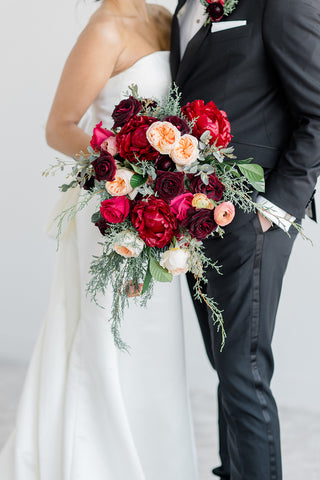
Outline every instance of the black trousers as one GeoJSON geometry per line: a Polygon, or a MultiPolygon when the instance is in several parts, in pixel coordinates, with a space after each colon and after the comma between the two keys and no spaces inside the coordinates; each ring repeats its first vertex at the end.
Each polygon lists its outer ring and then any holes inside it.
{"type": "MultiPolygon", "coordinates": [[[[218,398],[221,469],[221,477],[233,480],[282,480],[279,421],[277,407],[270,388],[274,367],[271,344],[283,277],[297,232],[291,226],[290,231],[291,238],[279,227],[273,226],[263,234],[257,214],[251,214],[249,220],[228,231],[223,239],[213,237],[205,241],[206,254],[212,259],[222,265],[222,275],[218,275],[215,270],[207,270],[208,281],[207,293],[215,298],[223,312],[224,321],[227,337],[224,349],[220,353],[221,337],[212,324],[211,317],[204,304],[194,302],[208,357],[219,378],[218,398]]],[[[188,275],[189,288],[193,287],[192,275],[188,275]]]]}

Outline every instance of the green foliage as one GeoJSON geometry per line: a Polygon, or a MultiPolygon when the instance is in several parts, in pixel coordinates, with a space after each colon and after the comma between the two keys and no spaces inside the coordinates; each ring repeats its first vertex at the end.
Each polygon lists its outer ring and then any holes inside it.
{"type": "Polygon", "coordinates": [[[65,193],[66,192],[71,188],[74,188],[80,184],[75,180],[74,180],[68,184],[64,184],[59,187],[60,191],[65,193]]]}
{"type": "Polygon", "coordinates": [[[149,264],[147,270],[147,271],[144,279],[142,293],[141,291],[141,295],[145,295],[143,294],[146,293],[149,287],[150,283],[152,279],[152,276],[150,271],[149,264]]]}
{"type": "Polygon", "coordinates": [[[161,282],[171,282],[173,277],[171,273],[169,273],[167,269],[163,268],[158,261],[151,256],[150,255],[149,266],[149,267],[151,275],[156,281],[161,282]]]}
{"type": "Polygon", "coordinates": [[[242,164],[238,162],[238,167],[240,171],[245,177],[248,181],[256,190],[260,192],[264,192],[265,190],[264,172],[263,168],[259,165],[250,163],[251,164],[242,164]]]}
{"type": "Polygon", "coordinates": [[[138,174],[134,174],[131,178],[130,180],[130,184],[133,189],[137,188],[143,185],[147,182],[148,178],[149,177],[144,177],[138,174]]]}
{"type": "Polygon", "coordinates": [[[94,214],[92,214],[91,218],[91,222],[95,224],[97,222],[102,218],[101,215],[100,211],[95,212],[94,214]]]}
{"type": "Polygon", "coordinates": [[[111,330],[114,337],[115,344],[121,349],[127,350],[128,346],[121,340],[120,329],[125,310],[133,299],[129,299],[127,295],[127,291],[129,283],[133,284],[136,289],[140,288],[138,284],[144,282],[143,295],[135,299],[141,306],[145,306],[148,300],[152,297],[153,287],[153,279],[149,270],[149,256],[152,250],[145,248],[138,257],[125,258],[118,254],[113,249],[113,245],[119,234],[124,230],[130,230],[135,233],[129,220],[125,220],[123,224],[110,224],[108,231],[108,235],[104,237],[104,243],[100,243],[102,249],[101,256],[94,256],[90,268],[91,277],[87,287],[87,294],[98,306],[102,307],[99,298],[104,296],[106,292],[112,290],[113,294],[112,308],[110,314],[109,321],[111,324],[111,330]]]}
{"type": "Polygon", "coordinates": [[[46,177],[51,176],[55,176],[60,170],[60,172],[64,171],[66,167],[73,167],[75,163],[68,160],[62,160],[58,158],[55,159],[57,160],[56,164],[51,165],[46,169],[42,172],[42,176],[46,177]]]}
{"type": "Polygon", "coordinates": [[[235,9],[238,3],[238,0],[226,0],[224,6],[224,15],[226,15],[226,16],[232,13],[235,9]]]}
{"type": "Polygon", "coordinates": [[[175,83],[172,83],[169,90],[168,95],[162,99],[161,103],[156,113],[158,119],[162,120],[165,116],[180,116],[181,114],[180,99],[181,101],[181,94],[178,87],[175,83]]]}
{"type": "Polygon", "coordinates": [[[223,317],[223,310],[220,310],[218,303],[211,297],[208,296],[207,293],[203,293],[203,289],[201,288],[200,283],[197,278],[193,288],[194,298],[202,303],[203,301],[211,311],[211,316],[213,324],[217,327],[217,333],[221,332],[221,343],[220,352],[222,351],[225,345],[226,336],[227,336],[224,328],[223,317]]]}
{"type": "Polygon", "coordinates": [[[87,205],[91,199],[93,195],[89,193],[84,194],[80,196],[78,202],[70,207],[62,211],[55,219],[57,223],[57,249],[59,249],[60,240],[62,232],[63,225],[66,223],[70,223],[74,218],[76,214],[83,210],[87,205]]]}

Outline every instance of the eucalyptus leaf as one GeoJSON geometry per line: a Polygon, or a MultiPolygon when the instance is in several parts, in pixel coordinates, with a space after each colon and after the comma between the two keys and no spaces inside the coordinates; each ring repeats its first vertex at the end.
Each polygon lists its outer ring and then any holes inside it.
{"type": "Polygon", "coordinates": [[[77,181],[73,181],[69,184],[64,184],[60,186],[59,187],[60,190],[65,193],[66,192],[71,188],[73,188],[78,185],[78,182],[77,181]]]}
{"type": "Polygon", "coordinates": [[[143,170],[139,167],[137,165],[133,164],[130,163],[129,166],[133,168],[133,169],[136,173],[141,175],[142,173],[143,175],[143,170]]]}
{"type": "Polygon", "coordinates": [[[209,185],[209,179],[206,173],[201,172],[201,176],[200,174],[202,182],[206,185],[209,185]]]}
{"type": "Polygon", "coordinates": [[[148,178],[137,174],[135,174],[131,177],[130,184],[133,189],[140,187],[146,183],[148,178]]]}
{"type": "Polygon", "coordinates": [[[260,192],[264,192],[265,190],[264,172],[262,167],[260,165],[256,164],[239,164],[238,168],[248,181],[256,190],[260,192]]]}
{"type": "Polygon", "coordinates": [[[196,166],[192,166],[189,170],[188,169],[189,173],[193,174],[197,173],[198,169],[199,168],[195,165],[196,166]]]}
{"type": "Polygon", "coordinates": [[[159,262],[152,257],[150,257],[149,262],[149,266],[150,272],[152,276],[156,281],[163,282],[171,282],[173,277],[171,273],[170,273],[159,264],[159,262]]]}
{"type": "Polygon", "coordinates": [[[209,130],[207,130],[201,135],[200,140],[200,141],[206,144],[209,143],[210,139],[212,138],[211,134],[209,130]]]}
{"type": "Polygon", "coordinates": [[[215,171],[213,166],[208,164],[204,164],[206,165],[203,165],[199,167],[201,171],[207,174],[208,175],[212,174],[215,171]]]}

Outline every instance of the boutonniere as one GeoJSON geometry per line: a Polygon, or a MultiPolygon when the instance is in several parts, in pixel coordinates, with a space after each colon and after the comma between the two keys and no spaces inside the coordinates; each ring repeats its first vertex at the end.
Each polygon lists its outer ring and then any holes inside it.
{"type": "Polygon", "coordinates": [[[205,22],[205,26],[211,22],[219,22],[223,17],[228,15],[232,13],[238,3],[238,0],[200,0],[203,6],[206,8],[207,18],[205,22]]]}

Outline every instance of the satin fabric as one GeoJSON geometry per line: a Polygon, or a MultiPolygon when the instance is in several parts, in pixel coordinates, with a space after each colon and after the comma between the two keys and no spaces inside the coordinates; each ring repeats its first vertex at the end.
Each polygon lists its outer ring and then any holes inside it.
{"type": "MultiPolygon", "coordinates": [[[[108,322],[112,295],[111,290],[100,300],[105,309],[101,309],[89,301],[85,293],[91,256],[101,251],[99,230],[90,222],[91,214],[97,209],[96,199],[69,224],[64,227],[56,264],[50,303],[29,367],[19,408],[15,429],[0,456],[0,478],[7,480],[89,480],[164,480],[197,480],[196,460],[186,378],[184,340],[180,283],[177,277],[172,284],[157,284],[154,295],[146,309],[139,308],[132,299],[124,319],[121,331],[122,337],[131,347],[130,354],[121,352],[115,347],[108,322]]],[[[168,52],[156,52],[141,59],[126,71],[110,79],[82,120],[80,126],[89,132],[100,119],[109,128],[112,124],[111,115],[114,105],[120,101],[129,84],[137,83],[141,95],[162,97],[167,91],[170,80],[168,52]]],[[[75,189],[61,196],[48,220],[47,229],[52,236],[56,233],[53,220],[58,212],[78,201],[79,191],[75,189]]]]}

